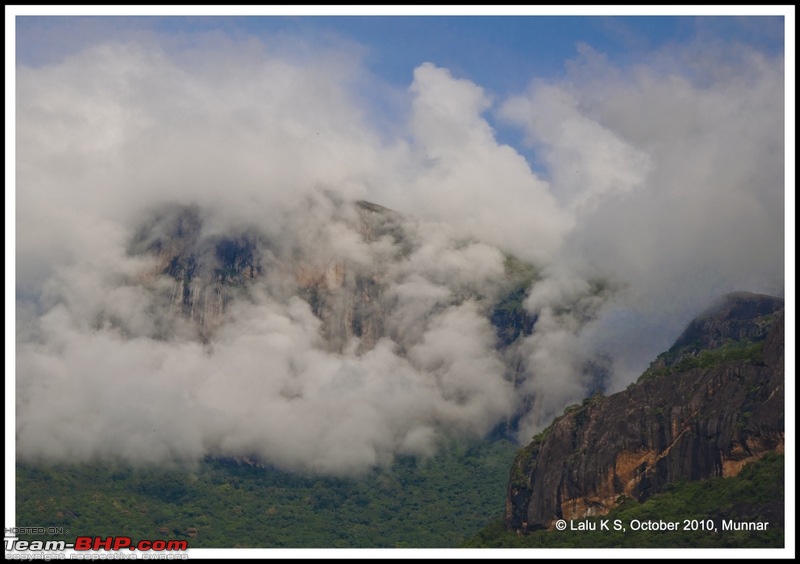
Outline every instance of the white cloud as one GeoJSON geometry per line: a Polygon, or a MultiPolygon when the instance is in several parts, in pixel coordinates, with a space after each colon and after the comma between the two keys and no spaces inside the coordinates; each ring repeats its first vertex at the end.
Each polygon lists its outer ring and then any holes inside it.
{"type": "MultiPolygon", "coordinates": [[[[583,367],[599,353],[611,356],[613,388],[627,384],[709,299],[728,290],[783,292],[783,62],[753,55],[736,58],[736,74],[714,58],[688,71],[678,52],[658,55],[673,62],[669,74],[644,68],[616,69],[589,52],[562,82],[537,83],[527,92],[495,104],[506,119],[522,127],[549,167],[537,174],[514,148],[499,143],[486,116],[495,102],[478,86],[428,62],[417,67],[411,87],[407,138],[388,139],[359,106],[366,73],[350,51],[292,57],[251,40],[241,42],[209,37],[168,52],[153,40],[95,46],[49,66],[17,70],[17,272],[19,340],[17,346],[17,438],[20,457],[84,460],[103,455],[141,461],[192,460],[205,454],[254,455],[287,468],[344,475],[391,462],[396,453],[429,455],[444,436],[482,436],[533,398],[523,424],[522,439],[586,391],[590,379],[583,367]],[[223,234],[259,233],[264,271],[246,295],[232,301],[220,326],[201,344],[194,325],[171,312],[163,297],[174,282],[154,276],[152,261],[129,253],[130,240],[142,221],[175,203],[197,206],[204,240],[223,234]],[[325,342],[324,324],[296,294],[302,269],[326,273],[334,289],[352,289],[358,274],[379,282],[382,338],[366,347],[354,336],[340,348],[325,342]],[[524,371],[514,391],[485,311],[504,283],[503,260],[509,252],[537,264],[540,275],[525,304],[538,318],[534,333],[518,345],[524,371]],[[350,203],[363,197],[405,213],[396,220],[410,240],[408,249],[387,236],[365,241],[350,203]]],[[[331,297],[344,312],[345,290],[331,297]]]]}

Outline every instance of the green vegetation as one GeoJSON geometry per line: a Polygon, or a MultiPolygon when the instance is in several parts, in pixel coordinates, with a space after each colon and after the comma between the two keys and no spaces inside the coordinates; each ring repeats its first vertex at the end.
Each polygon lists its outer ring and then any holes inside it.
{"type": "Polygon", "coordinates": [[[718,348],[709,350],[703,350],[696,354],[680,355],[676,352],[664,353],[657,358],[638,380],[639,383],[648,379],[690,370],[696,368],[706,369],[729,362],[743,361],[755,364],[764,363],[763,341],[754,342],[748,341],[731,341],[718,348]]]}
{"type": "Polygon", "coordinates": [[[455,547],[474,534],[503,506],[515,445],[505,440],[467,445],[454,445],[430,460],[400,459],[388,471],[376,471],[358,480],[301,476],[273,469],[214,459],[205,460],[191,469],[135,469],[113,465],[53,466],[17,465],[17,526],[65,527],[69,532],[48,540],[73,540],[78,535],[128,535],[136,540],[144,538],[187,539],[191,548],[266,547],[455,547]]]}
{"type": "Polygon", "coordinates": [[[523,261],[514,255],[506,254],[504,260],[504,269],[506,276],[516,284],[528,288],[539,276],[539,270],[533,265],[523,261]]]}
{"type": "Polygon", "coordinates": [[[509,287],[493,308],[490,315],[491,321],[497,331],[498,340],[501,347],[507,347],[522,335],[527,335],[531,333],[536,320],[525,309],[523,304],[528,295],[530,287],[538,277],[537,269],[533,265],[524,262],[512,255],[505,255],[504,268],[509,287]]]}
{"type": "Polygon", "coordinates": [[[579,521],[594,524],[597,530],[575,531],[538,531],[523,535],[505,531],[498,517],[462,546],[468,548],[640,548],[649,547],[672,548],[779,548],[784,546],[784,455],[771,452],[758,461],[747,465],[737,476],[674,484],[664,493],[656,495],[641,503],[627,498],[606,516],[591,518],[579,521]],[[677,522],[677,531],[633,531],[630,526],[635,519],[641,522],[650,521],[677,522]],[[735,522],[768,522],[767,530],[721,530],[724,519],[735,522]],[[702,522],[707,524],[710,519],[716,530],[702,530],[702,522]],[[614,520],[618,520],[626,530],[614,531],[614,520]],[[609,524],[609,531],[602,530],[599,523],[604,520],[609,524]]]}

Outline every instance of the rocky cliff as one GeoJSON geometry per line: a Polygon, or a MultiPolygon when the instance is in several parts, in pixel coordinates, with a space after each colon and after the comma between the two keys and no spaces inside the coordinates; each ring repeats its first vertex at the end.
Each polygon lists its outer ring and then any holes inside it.
{"type": "MultiPolygon", "coordinates": [[[[357,338],[359,352],[370,351],[381,338],[388,336],[401,343],[403,336],[393,335],[386,322],[387,315],[399,307],[396,296],[386,295],[389,273],[402,269],[401,263],[419,247],[409,230],[413,224],[395,211],[370,202],[358,201],[351,203],[329,203],[334,209],[327,218],[339,224],[340,231],[333,233],[348,241],[388,249],[384,255],[359,261],[318,245],[325,237],[316,232],[330,226],[314,225],[314,212],[295,220],[303,225],[297,232],[314,234],[307,237],[269,235],[255,228],[240,227],[219,232],[209,228],[203,210],[190,206],[168,206],[155,213],[141,226],[130,247],[131,254],[155,257],[155,267],[143,276],[146,282],[160,281],[161,302],[172,315],[190,321],[200,339],[206,341],[224,321],[223,315],[234,299],[246,299],[254,285],[265,283],[265,278],[271,275],[270,292],[298,296],[308,302],[314,315],[321,320],[320,332],[329,351],[340,352],[357,338]],[[278,278],[282,289],[275,288],[278,278]]],[[[481,299],[486,315],[496,329],[499,348],[506,348],[520,337],[531,333],[535,320],[523,309],[522,302],[533,279],[533,267],[511,257],[506,260],[506,278],[498,281],[488,295],[478,296],[474,289],[452,288],[451,304],[470,299],[481,299]]]]}
{"type": "Polygon", "coordinates": [[[661,491],[671,482],[736,475],[745,464],[772,451],[783,451],[784,436],[784,322],[782,299],[738,292],[730,295],[691,323],[672,348],[657,359],[639,380],[625,391],[606,397],[595,395],[570,408],[517,454],[511,470],[504,517],[505,529],[524,532],[551,527],[557,519],[572,519],[605,514],[626,496],[641,500],[661,491]]]}
{"type": "Polygon", "coordinates": [[[155,257],[155,268],[144,275],[145,282],[151,282],[154,277],[164,274],[171,283],[161,289],[164,304],[171,313],[191,320],[196,325],[200,338],[206,338],[221,322],[221,315],[239,290],[245,289],[249,282],[260,276],[263,270],[261,248],[265,240],[252,230],[242,230],[236,233],[207,235],[203,233],[203,217],[199,209],[189,206],[169,206],[152,216],[150,221],[143,225],[135,237],[130,249],[132,254],[148,254],[155,257]]]}
{"type": "MultiPolygon", "coordinates": [[[[330,350],[341,351],[354,337],[358,338],[361,351],[372,349],[379,339],[386,335],[385,319],[387,307],[383,296],[385,288],[386,265],[380,263],[367,265],[334,258],[321,268],[317,265],[304,265],[295,272],[299,295],[309,302],[315,315],[322,320],[322,329],[325,340],[330,350]]],[[[364,201],[357,201],[353,208],[355,214],[351,219],[355,231],[365,243],[373,243],[384,238],[396,248],[398,257],[411,251],[411,244],[404,232],[401,217],[395,212],[379,205],[364,201]]]]}

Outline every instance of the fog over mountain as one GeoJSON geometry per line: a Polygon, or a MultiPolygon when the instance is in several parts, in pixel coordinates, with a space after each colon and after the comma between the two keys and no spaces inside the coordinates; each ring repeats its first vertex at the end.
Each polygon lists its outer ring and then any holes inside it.
{"type": "Polygon", "coordinates": [[[224,39],[211,35],[177,47],[155,39],[98,45],[54,63],[16,70],[16,403],[18,456],[25,459],[84,461],[107,458],[159,463],[196,460],[205,455],[252,456],[288,469],[342,475],[390,464],[396,454],[431,455],[445,437],[480,437],[517,415],[521,442],[598,384],[586,366],[602,363],[607,393],[623,389],[716,297],[735,290],[784,295],[784,62],[735,43],[701,53],[694,44],[661,50],[628,67],[616,67],[585,45],[559,80],[531,79],[529,89],[504,100],[433,62],[420,61],[406,91],[394,92],[367,71],[356,50],[278,49],[256,39],[224,39]],[[236,288],[205,329],[170,308],[169,294],[174,283],[151,244],[168,245],[178,232],[163,218],[188,208],[197,220],[193,253],[216,240],[253,241],[253,277],[236,288]],[[379,295],[363,289],[381,329],[331,343],[331,324],[316,313],[309,293],[319,286],[331,291],[367,279],[380,286],[379,295]],[[536,325],[514,345],[514,370],[489,318],[491,305],[508,289],[507,258],[534,266],[538,275],[523,300],[536,325]],[[519,148],[500,143],[492,123],[519,128],[539,161],[534,170],[519,148]],[[363,221],[371,213],[393,218],[376,232],[366,232],[363,221]],[[389,119],[378,115],[381,94],[403,111],[389,119]],[[366,200],[390,209],[376,212],[354,204],[366,200]]]}

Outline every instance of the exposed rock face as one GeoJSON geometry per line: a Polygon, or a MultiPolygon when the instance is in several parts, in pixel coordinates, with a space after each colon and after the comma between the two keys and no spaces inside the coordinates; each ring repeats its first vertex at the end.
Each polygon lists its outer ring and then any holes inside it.
{"type": "MultiPolygon", "coordinates": [[[[257,230],[248,228],[211,234],[206,232],[202,210],[188,206],[165,207],[140,229],[131,246],[131,253],[152,255],[157,258],[154,270],[142,276],[147,282],[159,277],[167,281],[166,288],[161,288],[163,304],[171,314],[191,321],[200,339],[207,340],[224,321],[223,314],[234,299],[247,297],[248,291],[269,274],[282,280],[288,294],[299,296],[309,303],[312,313],[322,321],[320,330],[326,347],[331,351],[341,352],[354,338],[358,339],[358,353],[372,349],[381,338],[392,335],[386,323],[387,314],[395,304],[385,296],[388,271],[415,250],[403,216],[389,209],[366,201],[358,201],[353,204],[339,205],[335,217],[365,244],[381,242],[395,254],[384,261],[354,261],[317,249],[303,241],[275,241],[257,230]]],[[[528,266],[516,261],[509,267],[508,280],[509,294],[501,298],[487,314],[497,331],[499,348],[507,347],[522,335],[532,333],[534,321],[521,305],[531,279],[528,266]]],[[[453,295],[454,303],[466,297],[453,295]]],[[[309,230],[321,227],[309,224],[309,230]]]]}
{"type": "Polygon", "coordinates": [[[772,324],[774,313],[783,308],[783,300],[777,297],[741,292],[726,295],[723,299],[693,321],[678,339],[668,353],[667,364],[674,363],[678,356],[693,355],[702,350],[716,349],[731,341],[760,340],[764,339],[772,324]]]}
{"type": "MultiPolygon", "coordinates": [[[[305,266],[298,268],[295,275],[300,295],[309,302],[315,315],[323,321],[322,330],[329,350],[341,351],[353,337],[360,338],[360,350],[369,350],[386,334],[384,305],[382,300],[385,272],[380,265],[367,266],[350,264],[342,261],[332,261],[323,269],[305,266]]],[[[359,201],[355,204],[357,231],[365,242],[373,242],[383,237],[388,237],[401,253],[411,250],[402,228],[400,216],[391,210],[369,202],[359,201]]]]}
{"type": "Polygon", "coordinates": [[[677,481],[736,475],[745,463],[784,447],[784,319],[781,299],[749,294],[735,294],[693,321],[671,350],[660,357],[638,383],[611,397],[594,396],[571,408],[518,454],[511,471],[504,518],[506,528],[522,532],[551,527],[555,520],[606,514],[622,495],[641,500],[665,489],[666,484],[677,481]]]}
{"type": "Polygon", "coordinates": [[[221,322],[221,315],[237,291],[262,273],[261,254],[261,241],[257,234],[247,231],[231,235],[202,236],[202,219],[198,210],[191,207],[177,207],[166,209],[140,230],[132,246],[132,253],[146,252],[157,256],[156,274],[167,274],[173,281],[166,294],[167,306],[173,314],[185,316],[196,324],[201,337],[207,337],[221,322]]]}

